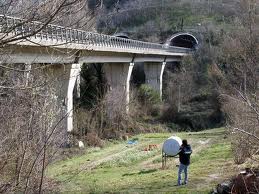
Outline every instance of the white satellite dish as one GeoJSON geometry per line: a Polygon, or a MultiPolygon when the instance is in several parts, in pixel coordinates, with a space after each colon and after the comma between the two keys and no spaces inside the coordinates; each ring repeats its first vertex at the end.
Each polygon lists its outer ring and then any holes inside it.
{"type": "Polygon", "coordinates": [[[176,156],[179,152],[180,146],[182,145],[182,141],[181,138],[180,138],[176,136],[172,136],[166,140],[163,145],[162,151],[168,156],[176,156]]]}

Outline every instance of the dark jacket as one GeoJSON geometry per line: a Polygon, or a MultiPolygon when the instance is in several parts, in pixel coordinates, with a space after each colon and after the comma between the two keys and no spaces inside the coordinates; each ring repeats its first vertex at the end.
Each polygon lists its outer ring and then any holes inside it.
{"type": "Polygon", "coordinates": [[[190,163],[190,155],[192,154],[192,150],[190,145],[184,146],[183,144],[180,148],[179,156],[180,162],[181,163],[185,165],[189,165],[190,163]]]}

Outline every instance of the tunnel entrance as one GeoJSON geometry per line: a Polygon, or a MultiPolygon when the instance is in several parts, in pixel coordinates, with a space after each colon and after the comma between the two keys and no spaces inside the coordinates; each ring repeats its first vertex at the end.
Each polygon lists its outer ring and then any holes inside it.
{"type": "Polygon", "coordinates": [[[172,46],[181,47],[192,49],[197,49],[198,45],[198,40],[192,35],[188,33],[180,33],[176,34],[172,36],[167,40],[165,44],[168,46],[172,46]]]}

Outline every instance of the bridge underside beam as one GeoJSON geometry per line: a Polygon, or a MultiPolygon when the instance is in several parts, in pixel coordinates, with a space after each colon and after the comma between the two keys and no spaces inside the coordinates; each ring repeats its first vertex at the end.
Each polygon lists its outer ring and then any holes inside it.
{"type": "Polygon", "coordinates": [[[154,55],[138,54],[122,53],[116,52],[118,53],[112,52],[101,52],[94,51],[90,52],[82,52],[79,59],[80,63],[130,63],[134,58],[134,62],[162,62],[166,61],[167,62],[172,62],[179,61],[183,58],[180,56],[172,56],[154,55]]]}
{"type": "Polygon", "coordinates": [[[169,57],[161,56],[157,57],[159,56],[154,56],[144,55],[140,56],[142,55],[138,55],[135,59],[134,62],[155,62],[159,63],[168,62],[172,62],[181,61],[181,57],[173,56],[175,57],[171,56],[169,57]]]}
{"type": "Polygon", "coordinates": [[[0,59],[2,63],[8,63],[10,64],[21,63],[34,64],[32,63],[41,64],[70,64],[74,63],[75,59],[76,53],[75,51],[59,50],[50,48],[42,47],[32,47],[10,46],[7,48],[5,48],[4,52],[1,52],[1,57],[0,59]]]}
{"type": "Polygon", "coordinates": [[[164,62],[166,57],[166,62],[180,61],[182,57],[177,55],[173,56],[167,55],[169,56],[157,55],[137,54],[118,52],[112,52],[106,51],[108,52],[98,51],[82,51],[76,50],[60,49],[48,47],[33,47],[25,46],[27,47],[17,46],[10,46],[5,49],[5,53],[1,53],[1,58],[0,60],[4,63],[28,63],[26,64],[38,63],[53,64],[51,63],[60,64],[71,64],[77,61],[79,63],[130,63],[134,58],[134,62],[164,62]]]}

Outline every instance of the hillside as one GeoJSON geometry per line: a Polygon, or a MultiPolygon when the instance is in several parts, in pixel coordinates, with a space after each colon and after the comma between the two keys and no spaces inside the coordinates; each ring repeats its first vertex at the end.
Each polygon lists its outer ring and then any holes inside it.
{"type": "MultiPolygon", "coordinates": [[[[223,5],[220,1],[214,1],[209,4],[204,1],[192,1],[192,2],[181,0],[177,1],[167,0],[151,0],[143,1],[139,0],[129,1],[128,0],[120,1],[111,0],[109,1],[103,1],[103,7],[96,15],[96,25],[97,31],[107,34],[115,34],[123,32],[133,39],[163,43],[173,34],[182,31],[192,32],[200,40],[200,47],[205,47],[212,38],[216,39],[220,37],[213,31],[209,33],[207,28],[215,25],[215,30],[226,29],[231,25],[231,18],[237,11],[236,1],[227,2],[223,5]],[[228,14],[225,18],[224,14],[228,14]]],[[[167,64],[164,75],[163,88],[163,102],[160,106],[162,110],[158,110],[155,119],[152,114],[150,120],[156,120],[156,122],[165,122],[174,129],[197,130],[219,127],[224,125],[225,119],[224,115],[221,110],[221,106],[218,100],[218,93],[215,89],[215,85],[208,74],[209,68],[211,61],[209,57],[198,64],[194,61],[186,61],[180,65],[178,64],[167,64]],[[188,77],[188,81],[182,79],[188,77]]],[[[103,71],[100,65],[95,65],[88,67],[83,67],[83,71],[82,76],[84,80],[83,89],[85,91],[82,97],[80,106],[93,108],[93,104],[97,104],[105,95],[103,71]],[[97,76],[91,77],[93,74],[97,76]]],[[[133,68],[132,83],[132,90],[139,90],[140,85],[145,83],[145,74],[143,68],[139,63],[140,69],[133,68]]],[[[133,126],[135,129],[139,126],[133,126]]],[[[142,116],[137,115],[138,118],[142,116]]]]}
{"type": "Polygon", "coordinates": [[[149,0],[143,1],[139,0],[129,1],[128,0],[120,1],[111,0],[109,6],[106,7],[107,9],[97,16],[97,29],[102,32],[111,33],[123,32],[127,33],[133,38],[159,42],[159,41],[163,42],[171,35],[179,31],[189,31],[198,34],[202,28],[211,25],[219,26],[223,29],[231,28],[233,21],[237,15],[237,14],[242,13],[242,7],[246,5],[244,2],[237,0],[224,1],[220,0],[211,1],[203,0],[194,0],[190,1],[184,0],[149,0]]]}
{"type": "MultiPolygon", "coordinates": [[[[103,1],[104,6],[98,13],[96,17],[96,27],[99,32],[107,34],[113,34],[124,33],[133,39],[163,43],[173,34],[179,32],[189,32],[195,35],[198,39],[200,43],[199,49],[191,59],[187,59],[180,64],[168,64],[164,73],[163,92],[163,106],[159,120],[177,128],[188,130],[199,130],[223,126],[226,121],[226,115],[222,108],[222,103],[220,98],[221,88],[215,79],[211,69],[214,64],[220,67],[225,66],[224,46],[224,40],[238,31],[243,30],[242,26],[248,29],[248,20],[253,16],[249,16],[249,9],[254,9],[255,14],[254,19],[255,24],[253,28],[258,30],[258,5],[253,1],[231,0],[227,1],[221,0],[210,1],[206,0],[194,0],[190,1],[184,0],[136,0],[132,1],[126,0],[110,0],[108,1],[103,1]]],[[[140,80],[145,80],[143,72],[136,75],[134,69],[132,74],[140,80]]],[[[133,84],[139,80],[132,80],[133,84]]]]}

